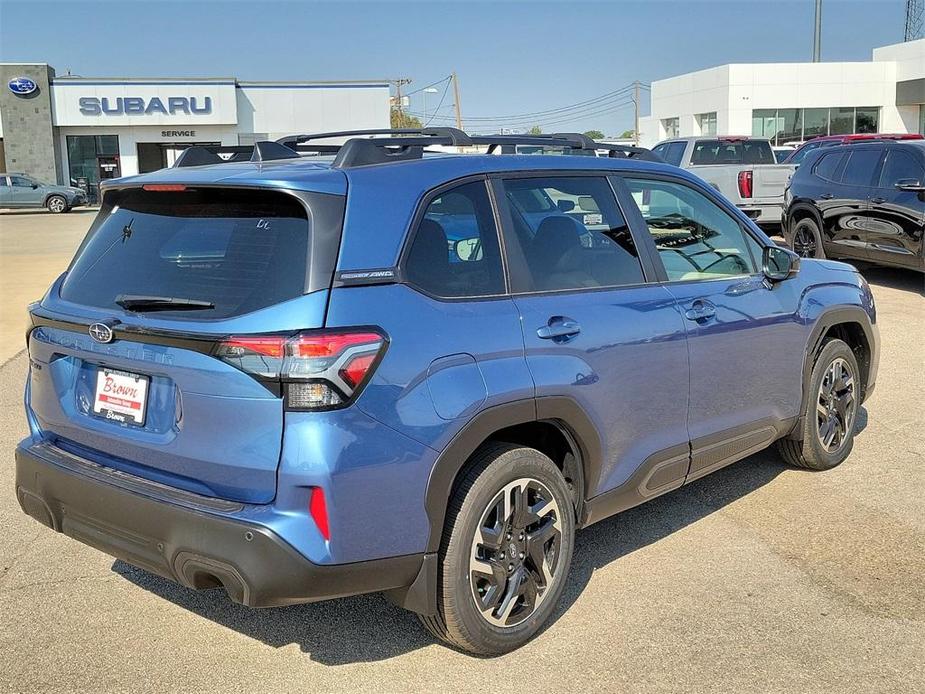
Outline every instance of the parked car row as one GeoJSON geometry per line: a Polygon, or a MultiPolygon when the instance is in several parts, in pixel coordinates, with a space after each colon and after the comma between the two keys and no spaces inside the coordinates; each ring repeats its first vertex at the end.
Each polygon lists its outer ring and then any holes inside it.
{"type": "Polygon", "coordinates": [[[24,173],[0,173],[0,208],[11,208],[15,209],[32,208],[46,208],[53,213],[61,213],[66,212],[75,207],[87,204],[87,197],[85,192],[82,188],[45,183],[24,173]]]}
{"type": "Polygon", "coordinates": [[[925,139],[850,140],[848,144],[818,146],[807,152],[785,191],[786,207],[782,222],[787,240],[797,253],[808,258],[842,258],[925,271],[925,250],[922,245],[925,234],[925,139]]]}

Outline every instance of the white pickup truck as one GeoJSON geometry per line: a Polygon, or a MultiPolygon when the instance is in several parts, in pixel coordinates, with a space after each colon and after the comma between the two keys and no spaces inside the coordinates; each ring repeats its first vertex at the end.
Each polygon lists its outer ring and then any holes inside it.
{"type": "Polygon", "coordinates": [[[759,224],[780,224],[784,203],[784,191],[796,167],[788,164],[777,164],[769,140],[749,137],[712,137],[675,138],[658,143],[652,150],[669,163],[689,170],[711,185],[759,224]]]}

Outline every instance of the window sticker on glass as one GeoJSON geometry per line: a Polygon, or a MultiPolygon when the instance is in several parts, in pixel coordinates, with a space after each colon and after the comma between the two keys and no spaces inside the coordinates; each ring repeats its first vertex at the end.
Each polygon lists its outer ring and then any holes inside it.
{"type": "Polygon", "coordinates": [[[599,225],[603,223],[603,216],[599,212],[594,214],[587,214],[583,215],[583,222],[584,226],[599,225]]]}

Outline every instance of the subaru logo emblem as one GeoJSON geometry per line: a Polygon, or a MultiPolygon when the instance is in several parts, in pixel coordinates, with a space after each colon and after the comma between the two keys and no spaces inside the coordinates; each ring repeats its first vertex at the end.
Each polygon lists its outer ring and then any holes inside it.
{"type": "Polygon", "coordinates": [[[38,89],[36,82],[26,77],[18,77],[8,81],[8,89],[14,94],[22,96],[31,94],[38,89]]]}
{"type": "Polygon", "coordinates": [[[111,327],[103,323],[97,322],[90,325],[88,331],[90,336],[96,341],[100,343],[110,343],[113,339],[113,332],[111,327]]]}

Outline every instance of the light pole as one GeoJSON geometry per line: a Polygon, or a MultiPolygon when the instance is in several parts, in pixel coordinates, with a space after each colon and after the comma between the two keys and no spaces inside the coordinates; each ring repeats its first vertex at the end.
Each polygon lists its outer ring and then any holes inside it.
{"type": "Polygon", "coordinates": [[[422,90],[423,98],[423,112],[424,120],[423,125],[426,125],[428,121],[427,122],[426,99],[428,93],[433,94],[438,93],[437,88],[429,87],[422,90]]]}

